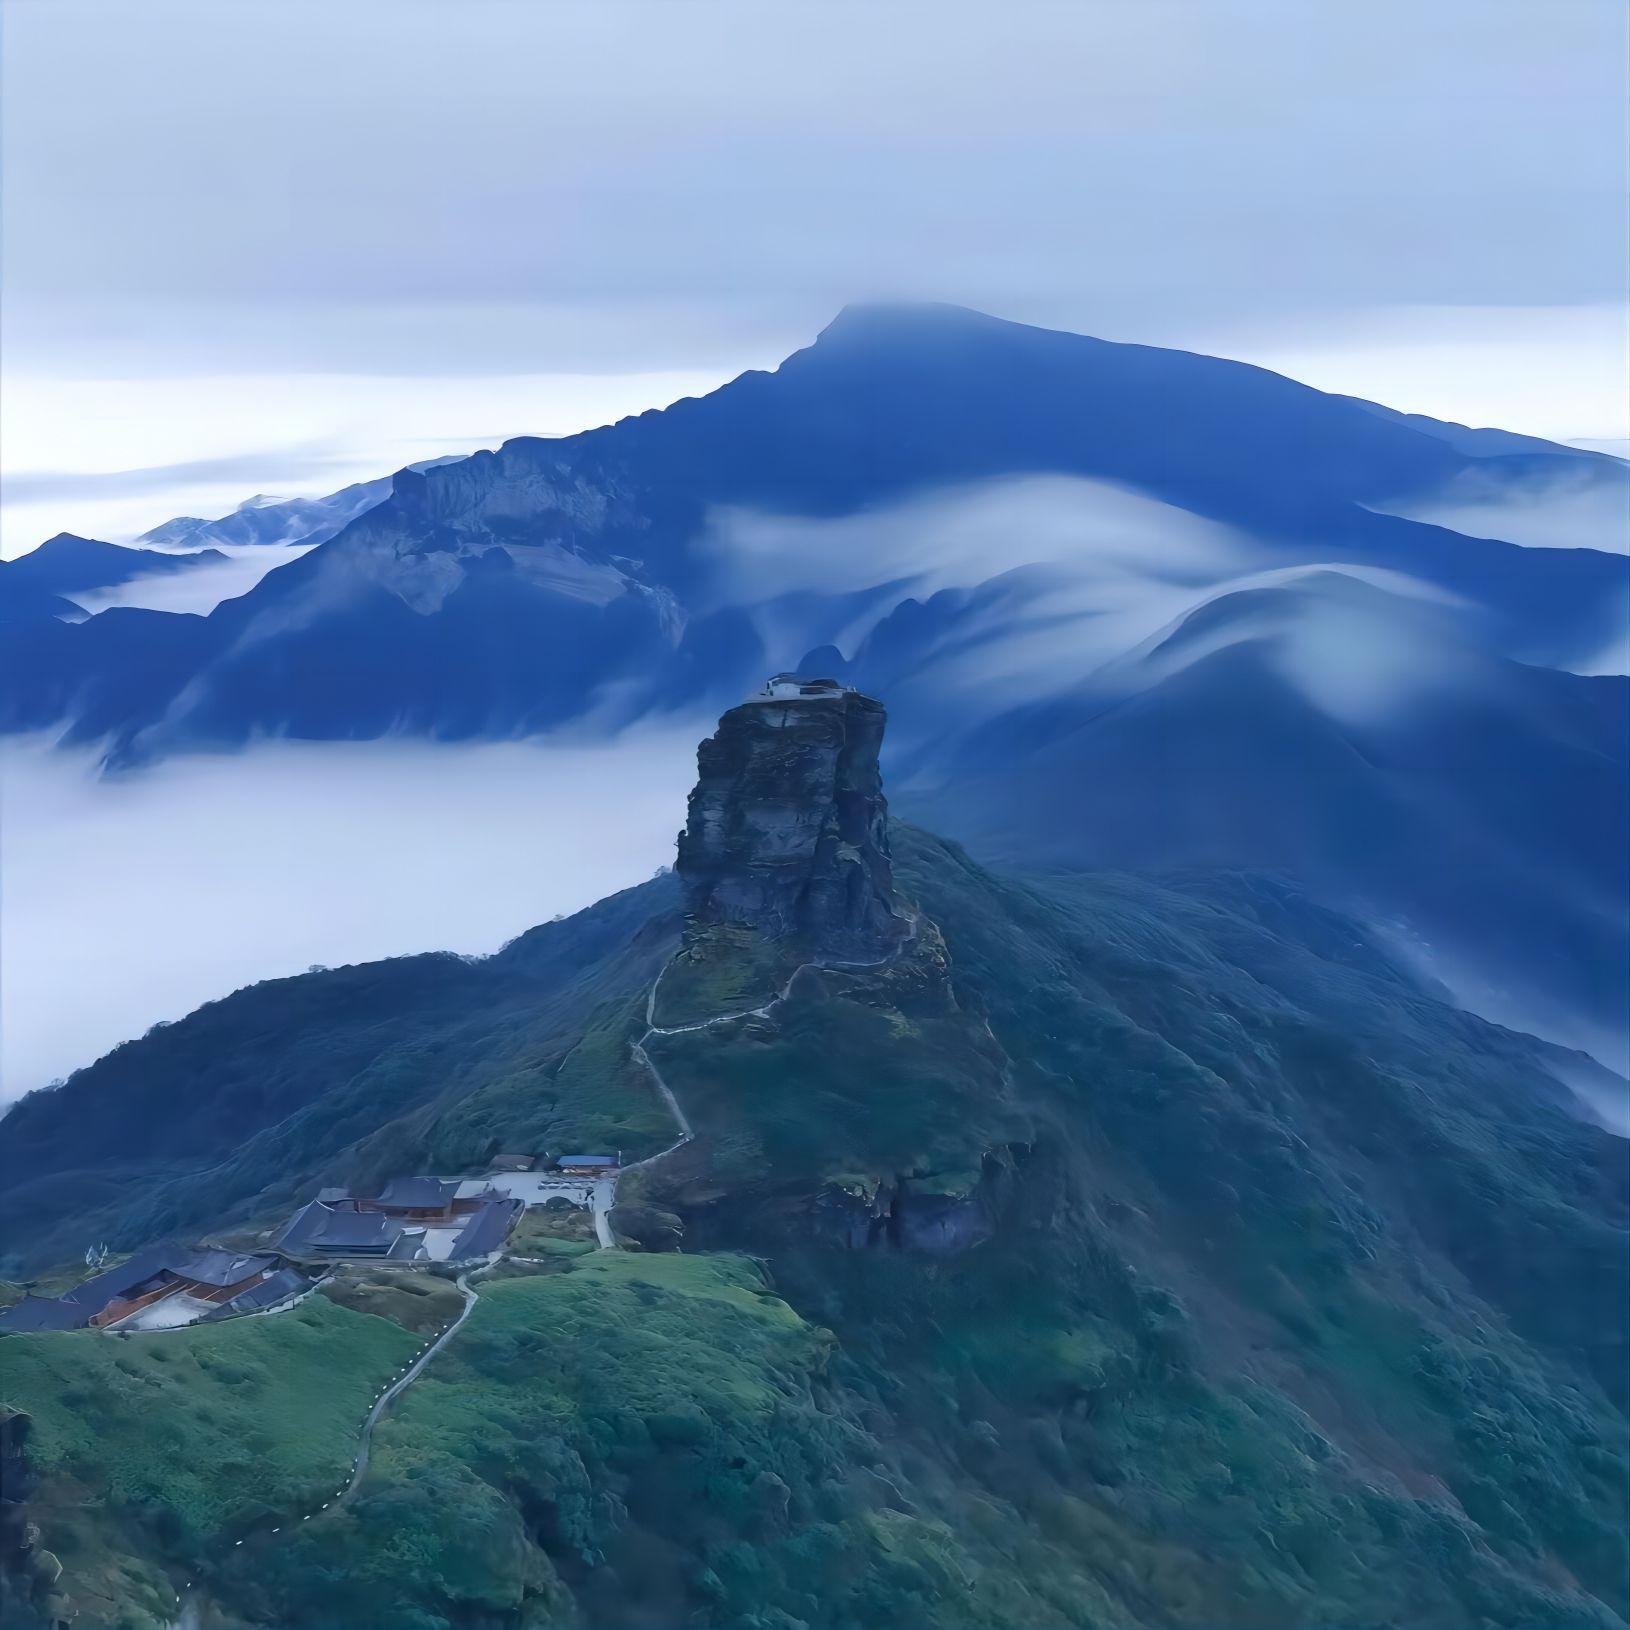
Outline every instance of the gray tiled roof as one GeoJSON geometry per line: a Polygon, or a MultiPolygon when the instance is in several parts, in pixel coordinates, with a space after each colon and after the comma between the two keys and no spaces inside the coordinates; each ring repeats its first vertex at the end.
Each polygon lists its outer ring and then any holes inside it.
{"type": "Polygon", "coordinates": [[[217,1286],[229,1285],[275,1263],[275,1258],[264,1255],[246,1255],[217,1250],[188,1251],[173,1245],[153,1248],[136,1254],[123,1263],[95,1275],[66,1291],[59,1300],[79,1311],[81,1324],[116,1300],[130,1294],[143,1285],[168,1273],[217,1286]]]}
{"type": "Polygon", "coordinates": [[[493,1200],[474,1212],[454,1241],[448,1259],[456,1261],[490,1254],[502,1244],[516,1216],[523,1206],[520,1200],[493,1200]]]}
{"type": "Polygon", "coordinates": [[[0,1332],[16,1333],[85,1328],[90,1314],[87,1309],[65,1301],[26,1294],[22,1301],[0,1312],[0,1332]]]}
{"type": "Polygon", "coordinates": [[[0,1329],[11,1331],[30,1329],[66,1329],[82,1327],[111,1303],[136,1291],[143,1285],[171,1274],[219,1286],[230,1285],[275,1262],[272,1256],[243,1256],[223,1251],[188,1252],[172,1245],[143,1251],[67,1290],[60,1299],[30,1297],[0,1317],[0,1329]]]}
{"type": "Polygon", "coordinates": [[[206,1248],[186,1258],[177,1257],[168,1265],[176,1275],[216,1287],[224,1287],[236,1284],[256,1273],[275,1267],[276,1257],[263,1254],[243,1254],[206,1248]]]}
{"type": "Polygon", "coordinates": [[[206,1317],[217,1318],[255,1311],[275,1305],[299,1293],[314,1282],[293,1269],[284,1268],[237,1295],[206,1317]]]}
{"type": "Polygon", "coordinates": [[[310,1250],[323,1251],[380,1250],[393,1244],[402,1232],[400,1223],[384,1214],[332,1210],[313,1201],[296,1214],[276,1242],[282,1248],[293,1251],[310,1250]]]}
{"type": "Polygon", "coordinates": [[[99,1312],[110,1303],[167,1271],[171,1260],[185,1254],[172,1247],[161,1247],[135,1254],[123,1263],[93,1276],[67,1291],[61,1299],[85,1310],[87,1318],[99,1312]]]}
{"type": "Polygon", "coordinates": [[[396,1177],[389,1180],[377,1198],[377,1204],[404,1208],[427,1209],[442,1208],[450,1204],[460,1185],[457,1180],[445,1180],[429,1177],[396,1177]]]}
{"type": "Polygon", "coordinates": [[[425,1243],[424,1229],[416,1227],[408,1227],[402,1229],[387,1255],[393,1260],[413,1260],[417,1258],[425,1243]]]}

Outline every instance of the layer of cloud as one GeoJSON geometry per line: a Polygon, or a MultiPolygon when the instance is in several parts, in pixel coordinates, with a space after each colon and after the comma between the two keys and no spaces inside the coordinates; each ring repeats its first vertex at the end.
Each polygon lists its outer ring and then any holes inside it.
{"type": "Polygon", "coordinates": [[[97,779],[93,758],[14,738],[0,744],[0,887],[6,906],[0,929],[0,1097],[11,1098],[93,1060],[108,1048],[244,984],[305,969],[434,948],[484,954],[538,921],[585,906],[668,865],[694,771],[695,744],[711,725],[700,720],[591,745],[538,742],[464,747],[426,744],[266,745],[244,755],[172,760],[133,778],[97,779]]]}
{"type": "Polygon", "coordinates": [[[214,546],[215,552],[226,556],[225,560],[206,562],[184,571],[139,576],[106,589],[66,596],[92,615],[117,605],[180,613],[206,614],[223,602],[249,592],[268,572],[303,556],[313,545],[270,545],[214,546]]]}
{"type": "Polygon", "coordinates": [[[976,483],[830,520],[728,508],[715,513],[697,552],[711,570],[717,603],[752,606],[767,650],[797,653],[833,639],[831,601],[847,597],[854,603],[834,642],[850,656],[879,621],[907,597],[922,600],[946,589],[973,588],[1019,568],[1038,568],[990,605],[988,614],[1005,630],[1096,614],[1131,612],[1135,630],[1104,650],[1121,649],[1159,624],[1159,613],[1144,614],[1154,586],[1204,585],[1253,564],[1262,551],[1241,535],[1172,505],[1100,481],[1040,475],[976,483]],[[1033,597],[1041,603],[1034,620],[1019,603],[1033,597]]]}
{"type": "Polygon", "coordinates": [[[1470,958],[1448,952],[1440,945],[1431,944],[1404,924],[1373,922],[1369,926],[1406,965],[1424,980],[1442,985],[1454,1004],[1491,1021],[1587,1056],[1576,1061],[1556,1060],[1554,1074],[1582,1100],[1590,1118],[1622,1137],[1630,1137],[1630,1088],[1622,1078],[1630,1074],[1630,1036],[1583,1019],[1566,1007],[1526,989],[1519,989],[1470,958]]]}
{"type": "Polygon", "coordinates": [[[1260,310],[1271,299],[1576,300],[1620,295],[1624,163],[1618,139],[1624,24],[1619,8],[1588,3],[1538,12],[1525,0],[1444,0],[1429,10],[1384,0],[1356,12],[1283,0],[1156,0],[1141,6],[901,4],[704,0],[680,8],[638,0],[567,0],[545,7],[471,0],[451,16],[440,1],[152,0],[138,12],[81,0],[15,8],[7,31],[13,184],[12,285],[17,295],[151,293],[197,298],[411,300],[446,296],[657,299],[868,283],[953,262],[987,283],[1111,293],[1117,307],[1166,305],[1178,283],[1260,310]],[[292,105],[273,137],[254,110],[292,105]]]}
{"type": "Polygon", "coordinates": [[[1272,639],[1283,671],[1319,707],[1350,722],[1377,720],[1460,671],[1449,624],[1457,608],[1451,597],[1401,572],[1337,562],[1291,563],[1245,535],[1159,500],[1092,480],[1052,476],[991,480],[832,520],[734,510],[717,513],[703,545],[725,600],[751,603],[768,650],[801,653],[828,639],[832,601],[847,596],[853,608],[835,643],[851,658],[901,601],[965,590],[965,599],[929,639],[914,638],[911,670],[895,677],[900,685],[956,697],[959,716],[972,721],[1092,683],[1115,690],[1152,685],[1218,649],[1248,640],[1272,639]],[[1254,609],[1217,623],[1201,637],[1174,638],[1188,617],[1232,594],[1254,609]]]}
{"type": "Polygon", "coordinates": [[[1307,563],[1220,576],[1204,586],[1130,575],[1111,580],[1019,574],[947,634],[906,683],[957,698],[959,716],[971,723],[1087,687],[1116,696],[1149,689],[1221,650],[1248,643],[1265,644],[1276,669],[1316,707],[1347,724],[1374,724],[1393,719],[1430,692],[1467,679],[1467,660],[1449,632],[1455,603],[1436,589],[1402,573],[1342,563],[1307,563]],[[1195,631],[1189,619],[1230,597],[1239,597],[1233,611],[1195,631]]]}
{"type": "Polygon", "coordinates": [[[1630,487],[1590,470],[1567,472],[1551,478],[1528,477],[1516,482],[1495,472],[1472,468],[1439,493],[1408,503],[1388,506],[1389,512],[1480,538],[1496,538],[1528,547],[1585,549],[1630,555],[1630,487]]]}
{"type": "MultiPolygon", "coordinates": [[[[1625,12],[1604,0],[1541,9],[1527,0],[1378,0],[1360,10],[1285,0],[1150,0],[1140,5],[827,0],[557,1],[354,0],[338,7],[311,0],[153,0],[139,8],[55,0],[10,8],[6,57],[7,357],[13,371],[175,374],[338,371],[415,375],[649,368],[712,371],[783,354],[849,298],[897,295],[945,298],[1115,337],[1171,343],[1270,318],[1318,332],[1339,317],[1389,308],[1530,310],[1622,302],[1627,168],[1621,131],[1625,12]]],[[[1396,406],[1437,412],[1437,402],[1382,392],[1396,406]]],[[[1582,421],[1566,434],[1623,434],[1582,421]]]]}
{"type": "Polygon", "coordinates": [[[943,588],[975,584],[1016,566],[1058,563],[1100,575],[1128,575],[1204,581],[1257,552],[1242,535],[1168,503],[1104,482],[1062,475],[1004,479],[941,490],[927,497],[832,519],[813,519],[728,508],[715,514],[699,552],[715,566],[720,597],[737,602],[796,592],[841,594],[903,581],[917,597],[943,588]]]}
{"type": "Polygon", "coordinates": [[[1586,652],[1579,660],[1568,665],[1569,671],[1586,676],[1615,676],[1630,675],[1630,608],[1626,609],[1619,632],[1605,640],[1596,650],[1586,652]]]}
{"type": "Polygon", "coordinates": [[[20,504],[67,504],[83,499],[117,499],[227,483],[235,487],[255,484],[268,469],[277,469],[300,481],[329,484],[337,455],[317,448],[279,448],[121,470],[15,470],[6,477],[5,502],[20,504]]]}
{"type": "Polygon", "coordinates": [[[559,373],[423,379],[327,374],[205,374],[189,377],[51,377],[9,367],[0,378],[0,438],[7,452],[7,480],[0,488],[0,554],[11,559],[61,530],[122,542],[177,515],[223,515],[252,491],[314,497],[437,456],[496,446],[511,435],[562,435],[710,389],[723,382],[724,374],[664,373],[593,377],[559,373]],[[305,439],[297,446],[279,442],[296,425],[305,439]]]}

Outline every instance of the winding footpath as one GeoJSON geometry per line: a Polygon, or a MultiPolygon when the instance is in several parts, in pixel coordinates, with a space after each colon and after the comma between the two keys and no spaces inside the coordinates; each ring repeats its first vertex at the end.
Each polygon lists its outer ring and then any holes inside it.
{"type": "MultiPolygon", "coordinates": [[[[787,1000],[797,979],[810,969],[863,969],[883,966],[894,961],[918,936],[918,918],[914,913],[908,917],[909,931],[886,956],[870,961],[823,959],[802,963],[793,970],[776,996],[760,1006],[682,1025],[663,1027],[655,1023],[656,1002],[664,969],[653,980],[646,1001],[646,1030],[632,1046],[632,1052],[646,1069],[681,1134],[673,1144],[624,1169],[618,1175],[652,1165],[691,1142],[696,1135],[687,1115],[646,1048],[654,1038],[691,1033],[749,1018],[766,1017],[787,1000]]],[[[423,1346],[417,1356],[395,1380],[378,1394],[361,1426],[350,1478],[333,1497],[299,1519],[303,1524],[351,1501],[368,1470],[373,1432],[381,1416],[459,1331],[480,1297],[464,1273],[455,1280],[465,1305],[438,1337],[423,1346]]],[[[609,1223],[609,1214],[614,1205],[617,1177],[597,1181],[590,1192],[589,1203],[598,1243],[602,1249],[617,1249],[609,1223]]],[[[187,1597],[175,1596],[180,1613],[170,1630],[198,1630],[198,1601],[190,1596],[193,1581],[186,1581],[187,1597]]],[[[271,1528],[270,1535],[296,1525],[292,1522],[271,1528]]]]}
{"type": "Polygon", "coordinates": [[[379,1418],[401,1392],[408,1387],[455,1334],[468,1317],[479,1298],[478,1292],[468,1283],[466,1275],[460,1274],[455,1282],[464,1298],[464,1307],[436,1339],[424,1347],[419,1355],[395,1382],[381,1392],[363,1423],[359,1435],[358,1448],[350,1480],[334,1499],[318,1509],[327,1509],[329,1504],[343,1505],[351,1499],[366,1473],[373,1432],[379,1418]]]}
{"type": "Polygon", "coordinates": [[[767,1017],[786,1000],[799,977],[810,969],[864,969],[884,966],[896,960],[918,938],[918,914],[907,915],[908,931],[898,944],[881,958],[865,961],[820,959],[802,963],[793,970],[777,994],[762,1005],[687,1024],[665,1027],[655,1024],[656,1000],[666,964],[653,981],[646,1001],[646,1030],[632,1046],[633,1055],[645,1066],[681,1134],[675,1143],[623,1170],[630,1171],[654,1164],[692,1141],[696,1137],[691,1122],[646,1048],[654,1038],[691,1033],[749,1018],[767,1017]]]}
{"type": "MultiPolygon", "coordinates": [[[[367,1471],[373,1431],[381,1415],[404,1389],[417,1379],[429,1363],[455,1334],[468,1317],[480,1295],[462,1273],[455,1282],[465,1301],[459,1313],[436,1338],[424,1345],[414,1359],[391,1384],[381,1390],[360,1427],[357,1450],[348,1482],[328,1500],[300,1517],[300,1523],[312,1521],[326,1511],[344,1505],[355,1494],[367,1471]]],[[[189,1579],[175,1597],[180,1613],[167,1630],[197,1630],[199,1623],[198,1600],[192,1596],[193,1581],[189,1579]]],[[[296,1525],[292,1520],[267,1530],[268,1538],[296,1525]]],[[[234,1542],[234,1549],[242,1547],[251,1536],[247,1534],[234,1542]]]]}

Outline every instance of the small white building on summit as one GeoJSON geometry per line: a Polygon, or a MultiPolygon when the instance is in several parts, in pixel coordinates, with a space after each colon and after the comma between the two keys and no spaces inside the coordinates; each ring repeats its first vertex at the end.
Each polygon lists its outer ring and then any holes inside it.
{"type": "Polygon", "coordinates": [[[771,677],[757,696],[749,699],[753,701],[826,698],[842,697],[850,688],[831,678],[802,676],[794,673],[782,672],[771,677]]]}

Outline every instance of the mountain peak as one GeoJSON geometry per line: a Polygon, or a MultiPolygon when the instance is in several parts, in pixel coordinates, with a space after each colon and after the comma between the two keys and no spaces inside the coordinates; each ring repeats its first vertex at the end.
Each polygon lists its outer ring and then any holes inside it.
{"type": "Polygon", "coordinates": [[[1033,331],[1029,326],[946,302],[898,300],[847,303],[817,337],[817,346],[858,340],[899,339],[913,336],[943,338],[967,335],[1033,331]]]}
{"type": "Polygon", "coordinates": [[[886,815],[878,759],[887,716],[881,703],[831,679],[784,674],[773,677],[760,694],[728,711],[698,753],[699,779],[689,801],[687,825],[679,840],[678,865],[693,926],[744,926],[771,940],[789,940],[814,953],[863,961],[881,958],[899,941],[902,922],[895,909],[886,815]]]}
{"type": "Polygon", "coordinates": [[[104,541],[92,539],[64,531],[54,535],[37,546],[36,553],[49,550],[56,554],[65,554],[78,551],[91,550],[101,551],[121,547],[104,541]]]}

